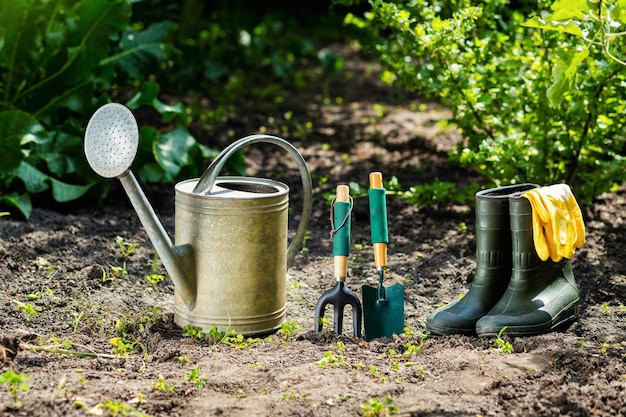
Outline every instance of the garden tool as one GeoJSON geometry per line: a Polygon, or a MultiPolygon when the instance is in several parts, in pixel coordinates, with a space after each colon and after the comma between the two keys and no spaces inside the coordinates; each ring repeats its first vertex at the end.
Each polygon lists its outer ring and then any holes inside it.
{"type": "Polygon", "coordinates": [[[174,322],[181,327],[192,325],[208,330],[214,326],[223,331],[233,330],[245,335],[270,333],[279,328],[285,319],[287,267],[299,249],[307,229],[311,211],[312,185],[309,171],[303,158],[295,148],[283,139],[266,135],[254,135],[243,138],[228,146],[211,164],[200,179],[191,179],[180,182],[175,186],[175,247],[158,219],[130,169],[139,145],[139,129],[131,111],[121,104],[111,103],[100,107],[89,121],[85,134],[84,150],[88,162],[96,173],[106,178],[119,178],[146,231],[174,284],[174,322]],[[297,162],[303,184],[304,202],[299,226],[291,243],[287,246],[289,186],[269,179],[245,177],[217,177],[219,172],[230,157],[244,146],[260,142],[275,144],[288,152],[297,162]]]}
{"type": "Polygon", "coordinates": [[[362,286],[363,311],[365,335],[366,341],[382,337],[390,337],[394,334],[402,334],[404,330],[404,287],[399,283],[386,288],[383,284],[384,276],[387,265],[387,247],[389,242],[387,222],[386,197],[386,191],[383,187],[382,174],[378,172],[372,172],[369,177],[370,187],[368,191],[370,215],[371,235],[374,252],[374,260],[378,275],[378,282],[376,286],[366,285],[362,286]]]}
{"type": "Polygon", "coordinates": [[[345,286],[345,281],[347,276],[350,240],[352,202],[347,185],[338,185],[336,192],[336,196],[331,206],[331,234],[333,242],[334,274],[337,282],[335,286],[323,293],[316,305],[314,331],[321,332],[323,326],[322,322],[327,304],[332,304],[334,308],[334,331],[337,335],[342,333],[344,307],[351,304],[353,316],[353,331],[354,337],[361,337],[361,329],[362,309],[361,304],[356,294],[345,286]]]}
{"type": "Polygon", "coordinates": [[[533,217],[533,237],[536,251],[540,259],[544,261],[550,257],[553,261],[557,262],[564,258],[571,258],[576,248],[582,247],[585,242],[585,231],[581,210],[568,184],[556,184],[531,190],[520,195],[531,202],[533,217]]]}
{"type": "Polygon", "coordinates": [[[504,329],[504,333],[510,336],[526,336],[546,333],[574,320],[578,316],[579,292],[574,279],[571,261],[565,257],[556,262],[551,259],[544,261],[540,259],[534,246],[532,206],[529,200],[518,195],[511,195],[509,199],[510,224],[512,237],[512,269],[511,278],[503,295],[491,310],[476,323],[476,331],[479,336],[496,336],[504,329]]]}
{"type": "Polygon", "coordinates": [[[475,275],[468,293],[460,299],[436,310],[426,319],[426,327],[433,334],[439,335],[456,334],[474,335],[476,331],[476,322],[491,310],[504,293],[511,277],[512,259],[512,249],[509,209],[509,195],[535,189],[539,185],[531,184],[520,184],[495,188],[479,191],[475,197],[476,262],[475,275]]]}

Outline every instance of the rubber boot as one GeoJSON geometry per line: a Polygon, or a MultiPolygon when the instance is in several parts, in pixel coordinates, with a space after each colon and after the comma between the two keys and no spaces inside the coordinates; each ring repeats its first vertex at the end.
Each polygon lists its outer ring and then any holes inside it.
{"type": "Polygon", "coordinates": [[[521,184],[495,188],[481,191],[477,193],[475,198],[476,202],[475,212],[476,218],[476,262],[475,277],[468,292],[463,298],[436,310],[427,318],[426,327],[433,334],[439,335],[454,334],[461,334],[472,335],[476,334],[476,322],[484,315],[490,311],[506,290],[511,274],[511,235],[509,223],[509,195],[539,187],[534,184],[521,184]]]}
{"type": "Polygon", "coordinates": [[[578,315],[579,293],[572,271],[571,261],[567,259],[555,263],[551,260],[541,261],[536,252],[533,240],[532,207],[527,199],[517,196],[510,196],[509,201],[513,263],[511,278],[505,293],[491,311],[479,320],[475,326],[478,336],[494,336],[499,334],[502,329],[506,327],[504,333],[510,336],[523,336],[547,333],[575,319],[578,315]]]}

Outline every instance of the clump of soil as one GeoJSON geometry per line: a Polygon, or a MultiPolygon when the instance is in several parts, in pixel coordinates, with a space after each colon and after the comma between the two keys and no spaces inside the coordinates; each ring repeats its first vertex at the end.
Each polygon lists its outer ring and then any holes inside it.
{"type": "MultiPolygon", "coordinates": [[[[502,340],[511,344],[513,354],[501,353],[495,339],[461,336],[425,337],[424,319],[441,303],[451,302],[469,289],[475,265],[474,216],[471,206],[417,207],[390,195],[388,202],[390,245],[387,285],[404,284],[407,334],[368,342],[352,337],[351,313],[346,311],[344,335],[334,335],[329,324],[321,334],[313,331],[314,307],[321,294],[334,285],[327,195],[340,183],[357,182],[365,186],[370,170],[382,171],[386,179],[395,176],[404,187],[437,179],[456,182],[461,188],[481,177],[448,161],[445,153],[459,140],[455,132],[438,126],[450,113],[436,105],[408,98],[380,85],[358,60],[347,67],[359,76],[330,83],[330,93],[343,98],[342,104],[327,103],[315,89],[291,92],[289,105],[301,112],[293,116],[314,122],[312,131],[292,141],[307,160],[315,186],[313,214],[305,247],[288,271],[287,324],[279,333],[262,338],[229,339],[216,344],[216,332],[203,339],[186,336],[173,322],[173,285],[169,279],[150,284],[144,276],[152,274],[153,248],[121,189],[114,181],[110,198],[100,207],[35,208],[31,220],[0,219],[0,372],[24,373],[30,390],[11,395],[9,381],[1,387],[0,412],[8,416],[148,415],[153,416],[285,416],[382,415],[386,412],[414,416],[590,416],[611,416],[623,413],[626,402],[626,274],[626,215],[623,209],[626,191],[601,196],[584,210],[588,240],[572,260],[581,295],[580,318],[569,327],[547,335],[502,340]],[[127,243],[140,244],[126,260],[121,258],[117,235],[127,243]],[[373,104],[386,106],[382,117],[373,104]]],[[[354,206],[352,248],[347,286],[358,292],[363,284],[377,281],[369,239],[367,199],[357,196],[354,206]]],[[[290,183],[294,230],[302,200],[296,166],[277,149],[261,146],[245,151],[253,174],[290,183]]],[[[173,232],[173,191],[166,186],[145,186],[166,229],[173,232]]],[[[254,110],[244,109],[227,123],[242,136],[253,130],[254,110]]],[[[225,142],[218,133],[205,141],[225,142]]]]}

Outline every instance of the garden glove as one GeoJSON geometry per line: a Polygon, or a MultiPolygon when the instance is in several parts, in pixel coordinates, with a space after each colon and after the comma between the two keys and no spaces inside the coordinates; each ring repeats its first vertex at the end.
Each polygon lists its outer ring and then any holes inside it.
{"type": "Polygon", "coordinates": [[[567,184],[556,184],[549,186],[533,189],[520,195],[530,201],[532,208],[533,230],[533,238],[536,251],[541,260],[545,261],[550,257],[555,263],[564,258],[571,259],[576,248],[582,247],[585,242],[585,230],[581,211],[570,188],[567,184]]]}

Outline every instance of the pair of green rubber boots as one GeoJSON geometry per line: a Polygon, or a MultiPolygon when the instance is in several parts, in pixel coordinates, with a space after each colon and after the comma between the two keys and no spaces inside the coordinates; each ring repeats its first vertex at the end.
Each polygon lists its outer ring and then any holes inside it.
{"type": "Polygon", "coordinates": [[[547,333],[575,319],[578,315],[579,293],[572,271],[571,262],[568,258],[556,263],[551,260],[541,261],[536,252],[533,239],[532,209],[529,200],[519,196],[523,192],[539,187],[534,184],[522,184],[484,190],[476,193],[476,266],[475,277],[468,293],[462,298],[433,312],[427,319],[426,326],[431,333],[438,335],[459,334],[485,336],[496,336],[505,328],[504,333],[510,336],[525,336],[547,333]]]}

